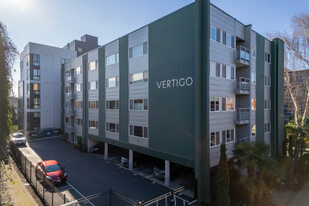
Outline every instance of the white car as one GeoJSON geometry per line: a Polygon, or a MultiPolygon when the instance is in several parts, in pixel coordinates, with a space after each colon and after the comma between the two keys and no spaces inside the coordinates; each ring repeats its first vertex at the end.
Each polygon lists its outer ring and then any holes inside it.
{"type": "Polygon", "coordinates": [[[26,145],[27,140],[26,139],[26,138],[23,133],[13,133],[11,136],[11,140],[16,144],[21,144],[26,145]]]}

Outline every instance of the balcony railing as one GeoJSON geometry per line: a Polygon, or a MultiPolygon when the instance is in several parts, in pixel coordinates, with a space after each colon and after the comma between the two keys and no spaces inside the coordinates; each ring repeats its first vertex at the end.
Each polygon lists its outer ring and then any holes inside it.
{"type": "Polygon", "coordinates": [[[236,111],[236,124],[248,124],[250,121],[250,108],[237,108],[236,111]]]}
{"type": "Polygon", "coordinates": [[[74,109],[70,109],[69,108],[68,113],[70,116],[74,116],[75,114],[75,110],[74,109]]]}
{"type": "Polygon", "coordinates": [[[66,95],[67,99],[74,100],[75,98],[75,93],[71,92],[70,92],[66,93],[66,95]]]}
{"type": "Polygon", "coordinates": [[[250,137],[241,137],[236,139],[237,143],[244,142],[250,142],[250,137]]]}
{"type": "Polygon", "coordinates": [[[242,77],[238,77],[236,80],[236,94],[250,94],[250,79],[242,77]]]}
{"type": "Polygon", "coordinates": [[[71,133],[75,132],[75,128],[74,125],[73,125],[69,123],[67,127],[68,132],[71,133]]]}
{"type": "Polygon", "coordinates": [[[68,76],[67,78],[67,82],[71,84],[73,83],[77,83],[75,81],[75,77],[73,76],[68,76]]]}
{"type": "Polygon", "coordinates": [[[236,50],[236,62],[237,66],[248,66],[250,63],[250,50],[242,46],[238,46],[236,50]]]}

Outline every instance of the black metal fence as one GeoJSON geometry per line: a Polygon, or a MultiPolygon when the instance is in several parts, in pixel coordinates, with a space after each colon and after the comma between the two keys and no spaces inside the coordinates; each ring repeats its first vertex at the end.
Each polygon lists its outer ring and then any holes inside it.
{"type": "Polygon", "coordinates": [[[57,189],[48,179],[44,177],[43,179],[38,179],[35,173],[35,165],[30,161],[27,158],[12,141],[9,144],[9,148],[12,156],[17,165],[20,169],[23,174],[28,181],[31,186],[35,191],[45,205],[50,205],[50,206],[66,204],[66,203],[71,202],[68,198],[57,189]]]}
{"type": "Polygon", "coordinates": [[[48,179],[43,176],[43,179],[37,178],[35,171],[35,165],[30,161],[27,158],[13,142],[10,142],[9,145],[10,153],[20,170],[26,178],[36,193],[40,198],[44,205],[53,206],[60,205],[73,206],[88,205],[92,206],[96,205],[105,206],[171,206],[171,205],[175,206],[179,205],[186,206],[195,205],[197,201],[190,202],[177,196],[175,196],[185,188],[181,187],[148,201],[141,201],[135,200],[119,193],[112,189],[107,191],[91,195],[78,199],[74,199],[70,200],[66,195],[60,192],[48,179]]]}

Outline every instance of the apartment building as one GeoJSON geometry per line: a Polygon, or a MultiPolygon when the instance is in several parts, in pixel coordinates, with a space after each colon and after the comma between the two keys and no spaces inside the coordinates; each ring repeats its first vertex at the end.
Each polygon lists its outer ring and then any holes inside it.
{"type": "Polygon", "coordinates": [[[54,47],[30,42],[26,45],[20,56],[20,80],[18,84],[19,110],[18,109],[19,123],[19,128],[24,129],[25,131],[37,129],[52,128],[61,128],[61,103],[62,105],[61,96],[62,91],[61,80],[61,65],[70,61],[70,59],[77,57],[78,54],[82,54],[94,48],[98,47],[98,42],[97,38],[89,35],[84,35],[81,39],[81,41],[75,40],[73,41],[63,48],[54,47]]]}
{"type": "Polygon", "coordinates": [[[283,135],[283,87],[283,42],[279,39],[269,40],[253,30],[251,25],[245,25],[207,1],[198,0],[193,3],[122,37],[73,59],[63,66],[63,126],[68,139],[75,144],[80,137],[85,149],[98,142],[105,142],[105,157],[108,158],[108,144],[128,149],[130,166],[133,170],[133,153],[138,152],[165,160],[165,183],[169,186],[170,176],[170,161],[195,169],[199,201],[209,202],[209,184],[210,168],[217,166],[220,158],[220,145],[224,142],[227,147],[227,156],[231,158],[234,144],[244,141],[261,142],[271,145],[271,155],[275,156],[280,154],[283,135]]]}
{"type": "MultiPolygon", "coordinates": [[[[299,115],[302,116],[306,107],[307,89],[307,85],[309,78],[309,70],[293,70],[295,71],[290,70],[289,72],[288,70],[290,85],[297,103],[298,109],[299,107],[299,115]]],[[[294,120],[295,110],[294,104],[287,86],[285,81],[284,94],[284,111],[285,123],[287,123],[292,120],[294,120]]]]}

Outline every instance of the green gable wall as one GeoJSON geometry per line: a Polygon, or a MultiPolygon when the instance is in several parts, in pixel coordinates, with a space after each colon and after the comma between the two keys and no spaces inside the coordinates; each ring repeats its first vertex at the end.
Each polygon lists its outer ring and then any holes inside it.
{"type": "Polygon", "coordinates": [[[128,80],[129,76],[128,67],[129,67],[128,60],[128,36],[126,36],[119,39],[119,63],[120,85],[120,98],[119,123],[120,129],[119,140],[122,142],[128,143],[128,135],[129,109],[128,105],[129,99],[129,84],[128,80]]]}
{"type": "Polygon", "coordinates": [[[105,46],[104,46],[98,49],[98,65],[99,65],[98,69],[99,81],[99,135],[100,137],[104,137],[105,135],[105,126],[106,116],[105,111],[106,113],[105,106],[105,46]]]}
{"type": "Polygon", "coordinates": [[[194,115],[194,87],[195,81],[191,86],[164,88],[159,89],[157,84],[165,80],[180,79],[194,76],[194,5],[192,4],[167,16],[149,25],[149,148],[168,154],[178,156],[193,162],[194,158],[194,115]]]}
{"type": "Polygon", "coordinates": [[[264,70],[265,63],[264,59],[265,51],[265,38],[259,34],[257,32],[256,37],[256,52],[257,50],[256,57],[256,141],[262,143],[264,143],[264,76],[265,68],[264,70]]]}
{"type": "Polygon", "coordinates": [[[271,46],[271,64],[272,62],[271,69],[271,98],[272,102],[271,109],[271,138],[272,152],[272,156],[280,156],[282,153],[282,141],[284,137],[284,42],[280,39],[273,39],[271,46]]]}

